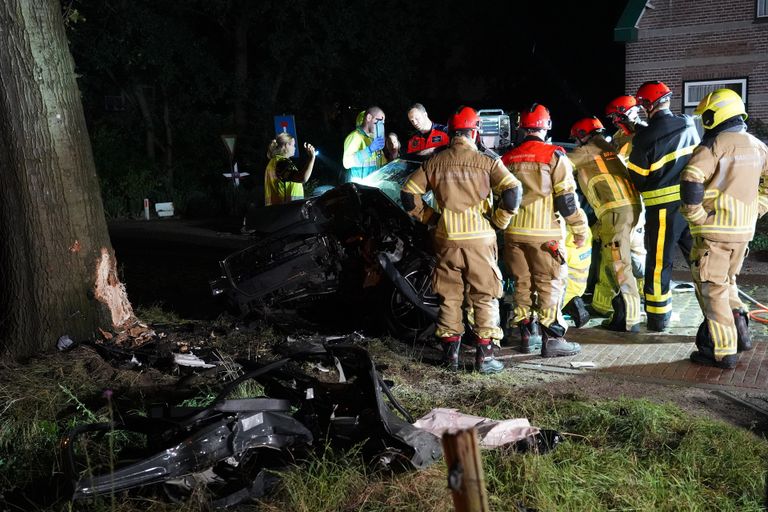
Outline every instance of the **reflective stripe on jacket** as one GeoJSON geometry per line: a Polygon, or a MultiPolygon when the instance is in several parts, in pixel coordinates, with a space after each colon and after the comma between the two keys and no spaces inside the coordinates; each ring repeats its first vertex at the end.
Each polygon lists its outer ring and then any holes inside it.
{"type": "MultiPolygon", "coordinates": [[[[505,236],[517,241],[558,240],[561,236],[561,228],[557,211],[555,207],[555,199],[560,196],[573,195],[572,201],[578,206],[578,201],[575,196],[576,185],[573,175],[573,169],[562,147],[548,144],[535,137],[528,137],[520,144],[503,155],[502,161],[523,185],[523,197],[519,213],[511,221],[505,232],[505,236]]],[[[583,233],[587,230],[586,217],[581,209],[577,208],[577,212],[564,219],[573,227],[574,233],[583,233]]]]}
{"type": "Polygon", "coordinates": [[[444,246],[462,247],[473,243],[496,244],[496,233],[490,222],[492,214],[495,223],[503,228],[513,213],[499,208],[493,213],[493,193],[500,195],[506,190],[519,187],[520,183],[498,159],[494,159],[478,151],[475,145],[467,137],[459,136],[452,139],[450,147],[429,159],[407,179],[402,188],[403,192],[412,196],[414,200],[414,207],[409,210],[409,214],[425,223],[433,222],[433,215],[440,215],[435,231],[436,242],[444,246]],[[434,198],[441,213],[437,213],[420,198],[430,190],[434,192],[434,198]]]}
{"type": "Polygon", "coordinates": [[[629,178],[625,165],[618,156],[613,145],[601,135],[595,135],[588,143],[573,150],[568,156],[575,168],[581,190],[594,210],[597,217],[601,217],[604,212],[627,205],[640,204],[640,198],[629,178]]]}
{"type": "Polygon", "coordinates": [[[691,117],[683,115],[674,115],[668,110],[660,110],[650,119],[648,126],[634,136],[628,166],[630,178],[641,195],[646,206],[660,205],[680,200],[679,191],[680,174],[700,140],[698,133],[691,117]]]}
{"type": "Polygon", "coordinates": [[[692,235],[723,242],[744,242],[752,239],[757,218],[768,210],[768,147],[755,137],[743,131],[722,131],[711,139],[707,139],[697,148],[680,177],[683,182],[703,185],[703,201],[695,204],[686,204],[685,197],[681,211],[689,224],[692,235]]]}

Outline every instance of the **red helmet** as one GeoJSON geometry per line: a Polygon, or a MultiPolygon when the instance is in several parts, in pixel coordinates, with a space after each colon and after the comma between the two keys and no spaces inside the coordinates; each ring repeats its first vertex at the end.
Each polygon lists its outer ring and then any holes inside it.
{"type": "Polygon", "coordinates": [[[571,138],[579,140],[593,133],[599,133],[604,131],[604,127],[600,120],[593,116],[589,118],[584,118],[576,122],[572,127],[570,133],[571,138]]]}
{"type": "Polygon", "coordinates": [[[467,129],[479,129],[480,123],[480,118],[475,110],[470,107],[462,106],[456,112],[449,121],[449,130],[451,131],[467,129]]]}
{"type": "Polygon", "coordinates": [[[551,130],[552,126],[549,110],[541,104],[534,103],[529,109],[525,110],[520,113],[520,128],[527,129],[540,129],[551,130]]]}
{"type": "Polygon", "coordinates": [[[637,103],[641,106],[648,112],[652,110],[661,102],[669,98],[673,92],[661,81],[649,81],[642,84],[638,90],[636,96],[637,103]]]}
{"type": "Polygon", "coordinates": [[[626,95],[624,96],[620,96],[609,102],[605,109],[605,115],[610,118],[617,116],[628,116],[628,112],[633,108],[637,106],[637,100],[632,96],[626,95]]]}

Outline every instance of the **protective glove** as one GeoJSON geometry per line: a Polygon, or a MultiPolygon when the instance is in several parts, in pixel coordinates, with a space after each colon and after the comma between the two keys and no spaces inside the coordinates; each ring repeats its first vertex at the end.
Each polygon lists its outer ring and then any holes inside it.
{"type": "Polygon", "coordinates": [[[372,139],[371,144],[367,148],[371,156],[375,152],[383,149],[384,147],[385,141],[383,136],[372,139]]]}

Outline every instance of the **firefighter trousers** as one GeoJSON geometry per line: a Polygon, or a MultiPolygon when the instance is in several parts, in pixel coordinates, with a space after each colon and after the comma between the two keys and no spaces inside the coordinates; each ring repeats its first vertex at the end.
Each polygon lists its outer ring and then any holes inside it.
{"type": "Polygon", "coordinates": [[[611,300],[619,293],[624,303],[625,319],[619,319],[625,321],[627,330],[640,321],[640,298],[636,279],[633,273],[631,245],[632,232],[637,224],[640,211],[640,205],[629,205],[606,211],[600,218],[601,264],[601,277],[605,275],[605,284],[609,287],[611,300]]]}
{"type": "MultiPolygon", "coordinates": [[[[596,312],[602,315],[609,316],[613,311],[612,300],[615,294],[611,284],[610,267],[602,264],[601,254],[594,258],[598,262],[597,275],[595,282],[591,305],[596,312]]],[[[644,212],[641,208],[640,217],[638,223],[633,229],[630,236],[630,248],[632,269],[638,291],[642,294],[644,281],[645,261],[647,252],[644,243],[644,212]]],[[[596,222],[594,237],[598,246],[602,247],[600,240],[600,222],[596,222]]]]}
{"type": "Polygon", "coordinates": [[[691,252],[691,269],[697,298],[706,322],[714,347],[714,356],[718,360],[725,356],[737,353],[737,332],[732,311],[744,307],[739,297],[736,280],[748,251],[748,242],[717,242],[696,236],[693,240],[693,248],[691,252]]]}
{"type": "Polygon", "coordinates": [[[645,243],[647,250],[645,268],[644,294],[645,302],[645,310],[650,321],[654,316],[659,320],[667,321],[671,315],[672,303],[670,284],[672,272],[674,246],[677,244],[686,260],[690,262],[690,255],[692,244],[691,234],[687,223],[680,213],[680,201],[658,205],[646,206],[645,243]]]}
{"type": "Polygon", "coordinates": [[[538,314],[540,324],[547,328],[556,323],[566,329],[567,325],[560,310],[560,304],[563,296],[567,271],[566,259],[562,246],[554,253],[546,246],[552,241],[536,242],[527,242],[515,241],[505,237],[504,252],[504,260],[508,271],[515,281],[514,296],[514,324],[530,318],[534,312],[538,314]]]}
{"type": "Polygon", "coordinates": [[[495,238],[489,245],[480,244],[462,247],[447,247],[437,246],[436,251],[437,260],[433,278],[433,288],[440,300],[436,336],[445,337],[464,334],[464,327],[462,306],[466,300],[473,307],[473,329],[479,338],[500,340],[503,336],[500,326],[498,298],[502,296],[502,285],[501,274],[497,264],[498,249],[495,238]]]}

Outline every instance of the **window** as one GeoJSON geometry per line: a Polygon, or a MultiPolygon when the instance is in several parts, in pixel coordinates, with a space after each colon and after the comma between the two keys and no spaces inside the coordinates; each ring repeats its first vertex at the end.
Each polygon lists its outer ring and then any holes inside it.
{"type": "Polygon", "coordinates": [[[757,0],[756,15],[757,18],[768,18],[768,0],[757,0]]]}
{"type": "MultiPolygon", "coordinates": [[[[739,94],[746,105],[747,103],[747,78],[739,79],[724,79],[700,81],[686,81],[683,83],[684,91],[684,101],[683,105],[684,113],[691,115],[702,98],[707,94],[715,90],[723,88],[728,88],[733,90],[739,94]]],[[[763,0],[764,4],[768,0],[763,0]]]]}

